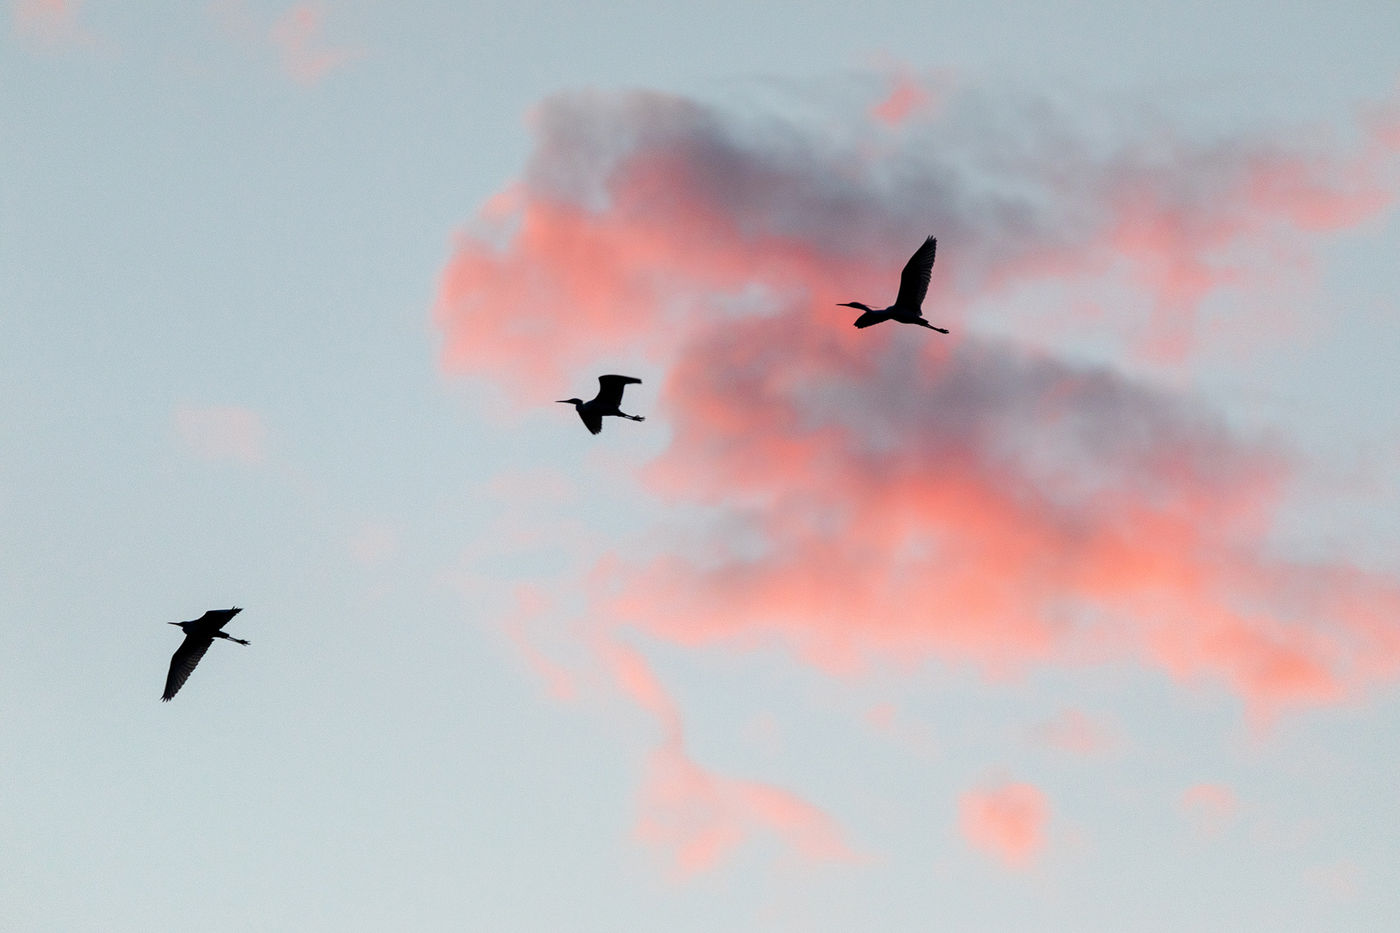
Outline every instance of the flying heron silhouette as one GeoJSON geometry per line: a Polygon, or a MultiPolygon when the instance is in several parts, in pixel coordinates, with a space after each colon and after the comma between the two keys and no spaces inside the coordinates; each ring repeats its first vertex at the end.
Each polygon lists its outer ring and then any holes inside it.
{"type": "Polygon", "coordinates": [[[195,668],[216,637],[248,646],[248,641],[228,635],[220,630],[241,610],[238,606],[227,609],[209,610],[196,620],[167,623],[181,627],[186,636],[172,657],[162,701],[169,702],[181,688],[195,668]]]}
{"type": "Polygon", "coordinates": [[[599,392],[593,399],[586,401],[576,398],[557,401],[561,403],[573,404],[580,418],[591,433],[597,435],[602,430],[602,417],[607,416],[616,416],[639,422],[646,420],[643,416],[625,414],[619,408],[625,387],[630,384],[640,384],[641,380],[634,377],[609,374],[598,377],[599,392]]]}
{"type": "Polygon", "coordinates": [[[859,309],[865,312],[853,323],[856,328],[865,328],[888,320],[921,326],[946,334],[949,330],[930,324],[923,316],[921,307],[927,291],[935,258],[936,239],[930,235],[909,259],[901,273],[899,289],[894,304],[882,310],[875,310],[860,302],[841,303],[837,305],[859,309]]]}

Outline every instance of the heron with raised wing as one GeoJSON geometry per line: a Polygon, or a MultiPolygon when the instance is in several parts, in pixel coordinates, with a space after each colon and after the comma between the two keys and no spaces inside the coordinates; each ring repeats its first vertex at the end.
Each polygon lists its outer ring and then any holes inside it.
{"type": "Polygon", "coordinates": [[[162,701],[167,703],[179,691],[216,637],[247,646],[249,642],[220,631],[235,615],[242,611],[238,606],[227,609],[209,610],[196,620],[167,623],[181,627],[185,634],[185,638],[172,657],[162,701]]]}
{"type": "Polygon", "coordinates": [[[573,404],[580,418],[591,433],[597,435],[602,430],[602,417],[607,416],[615,416],[639,422],[646,420],[643,416],[625,414],[619,408],[626,385],[642,383],[640,379],[628,376],[609,374],[598,377],[599,392],[593,399],[586,401],[576,398],[557,401],[561,403],[573,404]]]}
{"type": "Polygon", "coordinates": [[[875,310],[860,302],[839,303],[838,306],[851,307],[865,312],[853,323],[856,328],[865,328],[888,320],[921,326],[946,334],[949,330],[930,324],[922,315],[922,305],[929,283],[936,250],[936,239],[930,235],[907,262],[901,274],[899,290],[894,304],[882,310],[875,310]]]}

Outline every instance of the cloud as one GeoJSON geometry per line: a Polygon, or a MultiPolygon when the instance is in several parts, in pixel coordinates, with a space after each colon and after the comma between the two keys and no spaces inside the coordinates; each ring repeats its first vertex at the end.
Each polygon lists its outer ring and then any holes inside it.
{"type": "Polygon", "coordinates": [[[1120,741],[1113,731],[1080,710],[1068,708],[1062,710],[1053,718],[1037,726],[1031,736],[1038,742],[1050,748],[1080,756],[1090,756],[1103,753],[1115,748],[1120,741]]]}
{"type": "Polygon", "coordinates": [[[1262,711],[1286,702],[1333,702],[1396,668],[1397,639],[1382,622],[1400,608],[1397,582],[1341,566],[1302,566],[1270,558],[1267,535],[1295,464],[1278,444],[1238,437],[1214,411],[1108,368],[1088,366],[958,330],[952,341],[917,341],[893,327],[855,334],[833,301],[890,291],[912,242],[934,230],[944,244],[928,304],[932,317],[955,322],[965,307],[1020,282],[1097,277],[1106,257],[1126,257],[1133,284],[1150,300],[1143,322],[1157,345],[1184,348],[1195,309],[1233,277],[1214,256],[1273,237],[1357,224],[1392,201],[1374,157],[1291,152],[1274,141],[1233,140],[1155,147],[1130,141],[1108,153],[1044,129],[992,162],[988,177],[960,167],[1001,133],[962,116],[938,148],[923,138],[874,164],[801,127],[658,94],[583,94],[551,98],[534,115],[539,143],[523,180],[495,203],[447,264],[437,309],[447,367],[490,380],[514,398],[542,398],[600,357],[648,359],[668,372],[661,402],[675,439],[646,477],[664,501],[710,508],[710,528],[668,528],[663,556],[628,564],[608,609],[662,636],[692,643],[778,632],[805,658],[830,670],[853,670],[867,653],[972,662],[993,673],[1109,649],[1163,668],[1180,679],[1220,678],[1262,711]]]}
{"type": "Polygon", "coordinates": [[[1269,444],[1240,442],[1217,416],[1105,370],[1085,370],[967,338],[932,359],[895,337],[874,349],[807,326],[793,313],[738,322],[689,348],[672,372],[663,400],[673,422],[673,446],[648,471],[652,487],[669,500],[709,507],[719,516],[709,529],[668,528],[671,552],[634,567],[608,611],[667,638],[695,645],[775,633],[811,663],[834,672],[860,669],[868,657],[971,663],[995,676],[1041,663],[1073,663],[1104,651],[1134,657],[1185,680],[1206,676],[1227,682],[1261,714],[1284,704],[1334,701],[1395,670],[1397,642],[1386,622],[1400,605],[1396,582],[1342,567],[1303,566],[1270,559],[1265,542],[1290,460],[1269,444]]]}
{"type": "Polygon", "coordinates": [[[550,599],[536,587],[521,584],[515,587],[514,595],[515,607],[502,623],[501,628],[527,666],[547,685],[550,696],[561,702],[573,702],[578,698],[580,690],[576,677],[569,667],[558,662],[539,647],[532,635],[532,623],[550,609],[550,599]]]}
{"type": "Polygon", "coordinates": [[[863,720],[873,730],[897,742],[912,753],[927,760],[938,756],[938,743],[935,739],[932,730],[927,724],[904,715],[891,703],[880,703],[866,709],[863,720]]]}
{"type": "Polygon", "coordinates": [[[16,34],[50,48],[65,46],[92,46],[96,44],[95,38],[79,19],[78,12],[81,0],[15,0],[12,4],[12,21],[16,34]]]}
{"type": "Polygon", "coordinates": [[[997,858],[1008,867],[1022,869],[1030,867],[1044,848],[1045,825],[1050,814],[1045,795],[1033,784],[1013,782],[965,792],[959,801],[959,827],[967,841],[976,848],[997,858]]]}
{"type": "MultiPolygon", "coordinates": [[[[533,406],[595,376],[597,365],[645,366],[664,374],[658,409],[670,441],[639,477],[668,516],[641,538],[621,542],[589,573],[590,615],[607,632],[627,626],[675,644],[745,648],[782,643],[804,662],[839,675],[881,665],[962,664],[997,678],[1037,666],[1132,660],[1183,683],[1220,682],[1262,719],[1287,706],[1341,702],[1393,681],[1400,666],[1400,581],[1348,564],[1289,561],[1270,536],[1300,465],[1283,438],[1243,434],[1212,407],[1143,377],[1198,353],[1204,306],[1235,291],[1249,338],[1279,321],[1249,318],[1249,299],[1293,285],[1272,260],[1281,251],[1308,259],[1321,236],[1367,222],[1394,204],[1394,150],[1373,120],[1354,149],[1294,146],[1263,136],[1194,141],[1160,129],[1108,143],[1046,108],[967,90],[945,102],[935,121],[913,112],[879,153],[862,144],[870,121],[863,102],[811,123],[651,92],[561,94],[531,114],[537,146],[522,175],[489,201],[446,263],[435,308],[445,369],[492,385],[508,403],[533,406]],[[928,232],[941,239],[926,311],[955,332],[947,339],[890,325],[857,332],[837,300],[891,298],[902,262],[928,232]],[[1013,342],[964,323],[975,309],[981,322],[1006,296],[1038,287],[1062,311],[1089,296],[1117,302],[1093,327],[1063,315],[1079,333],[1013,342]],[[1063,346],[1105,332],[1119,363],[1095,365],[1063,346]]],[[[604,665],[624,693],[663,724],[665,738],[649,764],[639,835],[671,852],[682,875],[712,865],[757,831],[781,831],[796,852],[838,851],[836,832],[815,813],[701,769],[683,751],[679,713],[644,667],[623,652],[604,665]]],[[[978,844],[1023,860],[1038,849],[1045,802],[1031,790],[976,792],[964,805],[978,844]]],[[[1072,722],[1054,740],[1082,750],[1096,740],[1072,722]]]]}
{"type": "Polygon", "coordinates": [[[1202,783],[1194,785],[1183,792],[1180,801],[1180,807],[1199,832],[1205,835],[1217,835],[1225,829],[1238,812],[1238,802],[1234,791],[1227,785],[1215,783],[1202,783]]]}
{"type": "Polygon", "coordinates": [[[333,72],[365,57],[364,48],[331,44],[326,37],[326,5],[319,2],[302,2],[293,4],[271,19],[249,9],[246,0],[212,0],[205,9],[225,38],[260,54],[275,50],[279,70],[291,80],[306,86],[316,85],[333,72]]]}
{"type": "Polygon", "coordinates": [[[1344,857],[1334,862],[1312,866],[1304,871],[1303,880],[1310,887],[1332,900],[1347,903],[1355,902],[1365,886],[1365,874],[1358,862],[1344,857]]]}
{"type": "Polygon", "coordinates": [[[187,451],[199,458],[212,461],[229,460],[247,466],[259,466],[267,459],[267,429],[259,414],[249,409],[238,406],[212,406],[202,407],[183,405],[176,408],[173,415],[174,428],[177,436],[187,451]]]}
{"type": "Polygon", "coordinates": [[[686,752],[680,712],[641,654],[628,646],[614,642],[600,646],[617,686],[639,707],[650,713],[662,727],[663,739],[649,757],[640,796],[639,817],[634,831],[639,840],[664,852],[678,878],[689,878],[715,869],[723,859],[750,841],[767,835],[775,838],[794,854],[808,863],[859,861],[861,857],[849,845],[840,827],[818,807],[788,790],[770,784],[726,777],[705,769],[686,752]]]}
{"type": "Polygon", "coordinates": [[[663,494],[723,510],[720,530],[640,570],[618,609],[670,637],[708,639],[755,627],[782,632],[811,660],[832,670],[850,668],[863,648],[1017,663],[1049,659],[1064,637],[1121,603],[1192,598],[1158,592],[1203,583],[1198,565],[1217,542],[1201,540],[1194,522],[1206,508],[1219,517],[1223,551],[1231,521],[1246,533],[1274,492],[1277,466],[1268,452],[1233,448],[1223,426],[1106,372],[1081,372],[1047,359],[1022,358],[970,338],[929,364],[907,342],[887,341],[883,353],[804,325],[797,314],[736,323],[719,336],[691,347],[672,372],[665,396],[676,427],[672,449],[650,469],[650,481],[663,494]],[[646,605],[667,607],[664,613],[638,613],[646,605]]]}
{"type": "Polygon", "coordinates": [[[328,45],[324,32],[325,9],[323,4],[311,2],[296,3],[283,12],[269,29],[268,38],[279,51],[281,67],[288,76],[299,83],[310,85],[318,83],[330,73],[364,56],[363,50],[349,47],[335,47],[328,45]]]}
{"type": "Polygon", "coordinates": [[[664,745],[653,752],[648,763],[641,796],[641,813],[635,828],[636,838],[665,852],[678,878],[689,878],[712,870],[746,843],[768,835],[776,839],[807,863],[859,861],[861,857],[849,847],[838,825],[824,812],[790,791],[774,785],[729,778],[704,769],[676,746],[664,745]]]}
{"type": "Polygon", "coordinates": [[[346,542],[347,549],[352,557],[360,564],[368,567],[385,563],[395,558],[400,550],[401,528],[397,523],[375,522],[363,522],[349,536],[346,542]]]}
{"type": "Polygon", "coordinates": [[[891,127],[898,127],[914,117],[929,112],[935,104],[935,95],[912,74],[902,68],[893,77],[888,94],[870,108],[870,115],[877,121],[891,127]]]}
{"type": "Polygon", "coordinates": [[[1065,118],[968,94],[952,98],[945,118],[909,127],[890,150],[872,156],[861,143],[862,114],[847,114],[848,135],[657,93],[579,92],[547,99],[532,115],[538,143],[523,180],[504,190],[460,239],[443,277],[436,311],[447,365],[515,388],[557,381],[600,355],[625,352],[665,362],[696,326],[788,299],[829,320],[845,312],[814,309],[861,294],[875,300],[892,292],[899,268],[923,236],[934,231],[944,245],[929,304],[937,318],[956,321],[974,304],[1047,281],[1094,295],[1111,285],[1129,290],[1112,324],[1133,347],[1158,360],[1180,359],[1198,345],[1202,304],[1219,292],[1280,275],[1275,253],[1299,235],[1358,223],[1392,205],[1395,192],[1378,129],[1360,153],[1291,149],[1269,139],[1178,140],[1165,131],[1108,148],[1065,118]]]}

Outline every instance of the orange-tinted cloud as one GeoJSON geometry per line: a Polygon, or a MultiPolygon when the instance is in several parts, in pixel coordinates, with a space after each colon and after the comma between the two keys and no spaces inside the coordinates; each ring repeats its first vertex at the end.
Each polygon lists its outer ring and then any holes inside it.
{"type": "Polygon", "coordinates": [[[783,122],[767,123],[662,94],[587,94],[550,99],[533,116],[540,142],[526,173],[461,241],[445,272],[436,312],[448,367],[492,382],[518,401],[553,398],[599,360],[647,360],[667,372],[661,405],[674,441],[647,472],[649,487],[666,501],[710,509],[710,525],[668,528],[662,554],[618,563],[604,613],[684,643],[735,641],[776,633],[808,661],[833,671],[857,669],[870,655],[969,662],[993,673],[1109,652],[1136,658],[1184,680],[1220,679],[1263,713],[1286,704],[1334,702],[1394,673],[1400,661],[1400,583],[1345,566],[1303,566],[1272,558],[1265,543],[1294,464],[1278,446],[1236,437],[1217,414],[1109,369],[1087,367],[969,335],[957,319],[968,305],[1026,281],[1093,281],[1107,260],[1126,259],[1151,312],[1145,322],[1159,346],[1184,351],[1199,304],[1233,278],[1224,260],[1240,248],[1362,221],[1394,200],[1379,168],[1349,156],[1292,152],[1271,141],[1157,148],[1127,143],[1118,154],[1093,158],[1071,146],[1044,166],[1035,139],[988,178],[965,173],[951,147],[976,152],[975,121],[953,119],[942,151],[922,137],[875,164],[783,122]],[[931,316],[956,328],[952,339],[923,340],[892,325],[856,333],[835,300],[888,295],[911,243],[935,231],[943,244],[927,306],[931,316]]]}
{"type": "Polygon", "coordinates": [[[966,792],[959,801],[959,827],[965,838],[975,847],[996,857],[1009,867],[1023,869],[1031,866],[1043,849],[1049,810],[1045,795],[1033,784],[1012,782],[966,792]]]}
{"type": "Polygon", "coordinates": [[[173,418],[176,435],[189,452],[200,458],[213,461],[230,460],[248,466],[260,465],[265,461],[267,453],[267,429],[259,414],[241,406],[210,406],[202,407],[183,405],[176,408],[173,418]]]}

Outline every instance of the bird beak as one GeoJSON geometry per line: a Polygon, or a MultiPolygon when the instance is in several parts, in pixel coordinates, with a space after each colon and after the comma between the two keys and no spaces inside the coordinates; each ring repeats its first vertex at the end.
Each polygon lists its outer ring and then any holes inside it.
{"type": "Polygon", "coordinates": [[[556,400],[557,403],[570,403],[573,401],[571,400],[556,400]]]}
{"type": "Polygon", "coordinates": [[[176,625],[180,625],[180,623],[176,622],[169,622],[166,624],[176,625]]]}

